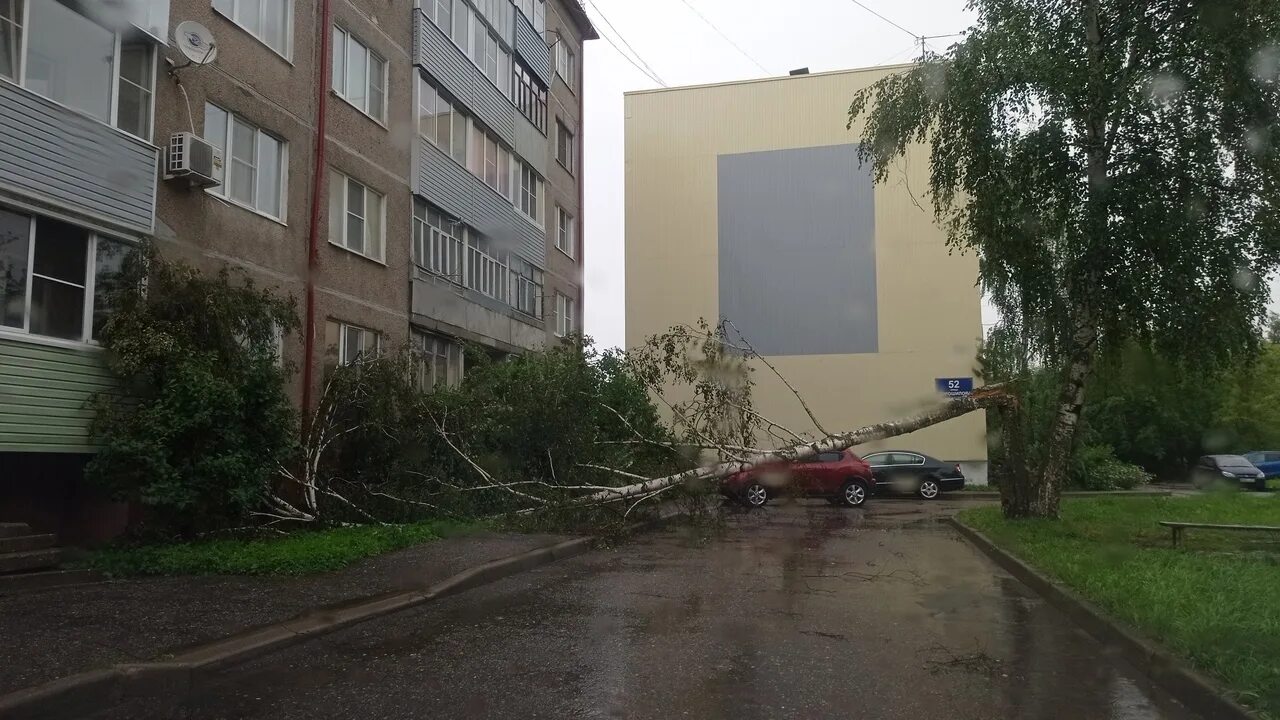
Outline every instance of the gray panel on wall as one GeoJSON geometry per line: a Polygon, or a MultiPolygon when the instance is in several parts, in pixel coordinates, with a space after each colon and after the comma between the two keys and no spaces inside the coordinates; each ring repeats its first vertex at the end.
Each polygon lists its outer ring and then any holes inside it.
{"type": "Polygon", "coordinates": [[[517,10],[515,28],[515,51],[523,59],[526,66],[549,88],[553,80],[550,48],[522,12],[517,10]]]}
{"type": "Polygon", "coordinates": [[[7,82],[0,81],[0,186],[12,193],[140,234],[150,233],[154,225],[155,195],[158,170],[156,147],[7,82]]]}
{"type": "Polygon", "coordinates": [[[549,142],[547,137],[540,132],[537,127],[527,120],[523,114],[517,114],[515,121],[515,139],[514,150],[524,161],[535,169],[544,179],[548,173],[549,142]]]}
{"type": "Polygon", "coordinates": [[[849,144],[718,156],[718,266],[720,315],[731,320],[761,354],[772,356],[869,353],[878,351],[873,183],[869,169],[858,164],[857,145],[849,144]]]}
{"type": "Polygon", "coordinates": [[[415,39],[418,64],[449,93],[456,97],[468,111],[501,137],[509,145],[514,145],[514,129],[515,107],[502,93],[447,36],[420,10],[416,12],[415,39]]]}
{"type": "Polygon", "coordinates": [[[539,267],[546,268],[546,230],[537,227],[521,214],[514,206],[482,181],[427,141],[419,140],[418,176],[415,191],[421,196],[492,239],[502,248],[516,252],[539,267]]]}

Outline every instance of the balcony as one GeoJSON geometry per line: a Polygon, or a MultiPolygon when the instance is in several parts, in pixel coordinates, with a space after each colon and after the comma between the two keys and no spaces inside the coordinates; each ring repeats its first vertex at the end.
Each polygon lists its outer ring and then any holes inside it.
{"type": "Polygon", "coordinates": [[[158,151],[157,147],[6,81],[0,80],[0,194],[43,208],[49,208],[110,229],[133,235],[151,234],[154,227],[158,151]]]}
{"type": "Polygon", "coordinates": [[[449,37],[420,10],[415,10],[415,62],[424,69],[472,113],[510,146],[515,144],[515,106],[452,41],[449,37]]]}
{"type": "Polygon", "coordinates": [[[416,193],[504,247],[511,249],[536,265],[546,267],[546,232],[531,222],[507,200],[428,141],[418,138],[418,173],[413,189],[416,193]]]}
{"type": "Polygon", "coordinates": [[[516,52],[524,61],[530,70],[541,79],[546,87],[550,87],[553,79],[553,72],[550,48],[522,12],[516,10],[515,37],[514,47],[516,52]]]}

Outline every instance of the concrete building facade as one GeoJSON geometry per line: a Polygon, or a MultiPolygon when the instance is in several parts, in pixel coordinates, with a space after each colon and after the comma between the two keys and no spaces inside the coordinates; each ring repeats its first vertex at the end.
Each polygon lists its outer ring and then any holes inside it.
{"type": "Polygon", "coordinates": [[[596,34],[578,0],[131,0],[111,4],[85,0],[0,0],[0,307],[0,465],[16,471],[0,473],[0,511],[13,516],[50,499],[21,497],[40,475],[65,505],[78,490],[76,473],[96,447],[89,433],[93,393],[114,387],[97,338],[106,310],[94,292],[138,244],[153,240],[162,253],[210,270],[226,265],[298,300],[304,331],[282,339],[282,357],[300,369],[291,389],[299,404],[314,404],[327,367],[365,353],[412,347],[420,351],[423,384],[457,383],[465,371],[464,342],[501,354],[536,349],[579,330],[577,306],[558,308],[556,297],[572,292],[581,305],[581,223],[566,226],[581,214],[581,47],[596,34]],[[199,188],[165,177],[166,147],[181,132],[190,132],[223,151],[223,177],[216,187],[199,188]],[[218,53],[209,64],[193,65],[176,49],[175,27],[193,20],[211,31],[218,53]],[[557,127],[573,128],[571,140],[557,146],[557,127]]]}
{"type": "MultiPolygon", "coordinates": [[[[874,184],[870,169],[857,161],[861,125],[846,129],[852,95],[896,69],[882,68],[630,93],[626,97],[626,340],[631,347],[674,324],[725,318],[796,387],[828,430],[849,429],[910,414],[942,400],[946,389],[972,388],[981,321],[976,258],[949,250],[922,192],[928,183],[928,148],[914,146],[884,184],[874,184]]],[[[911,449],[964,465],[972,481],[986,482],[986,423],[977,413],[908,435],[858,449],[865,453],[888,446],[911,449]]],[[[757,363],[755,404],[765,416],[798,432],[817,432],[793,394],[768,370],[757,363]]]]}

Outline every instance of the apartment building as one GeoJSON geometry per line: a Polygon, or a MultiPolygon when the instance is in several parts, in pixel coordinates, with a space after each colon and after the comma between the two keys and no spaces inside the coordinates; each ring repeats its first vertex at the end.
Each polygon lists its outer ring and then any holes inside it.
{"type": "MultiPolygon", "coordinates": [[[[847,129],[849,103],[857,91],[898,70],[898,66],[638,92],[626,95],[626,335],[630,347],[674,324],[725,318],[792,383],[828,430],[846,430],[911,414],[973,387],[976,349],[982,334],[976,257],[950,250],[922,192],[928,187],[928,147],[912,146],[884,183],[877,184],[857,156],[862,121],[847,129]]],[[[971,481],[985,482],[987,453],[985,423],[978,412],[861,450],[890,446],[918,451],[963,464],[971,481]]],[[[777,423],[797,431],[817,432],[790,389],[761,364],[754,376],[756,409],[777,423]]]]}
{"type": "Polygon", "coordinates": [[[420,351],[423,384],[458,382],[465,371],[464,344],[502,354],[536,349],[578,330],[581,304],[581,48],[595,33],[578,0],[121,0],[0,0],[0,305],[0,467],[0,515],[80,495],[77,476],[92,446],[89,397],[113,383],[96,340],[107,313],[100,289],[138,243],[152,239],[163,253],[211,270],[226,265],[242,269],[259,284],[297,297],[305,331],[282,339],[282,356],[301,369],[291,390],[300,404],[315,404],[327,365],[408,345],[420,351]],[[221,182],[205,188],[165,176],[163,168],[170,139],[185,131],[221,150],[221,182]],[[193,65],[175,48],[175,28],[185,20],[202,24],[214,37],[216,59],[193,65]],[[31,498],[32,477],[58,489],[31,498]]]}

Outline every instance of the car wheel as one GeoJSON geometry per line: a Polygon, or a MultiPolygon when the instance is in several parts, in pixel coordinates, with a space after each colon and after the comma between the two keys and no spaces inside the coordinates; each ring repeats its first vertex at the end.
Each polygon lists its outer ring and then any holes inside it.
{"type": "Polygon", "coordinates": [[[769,496],[767,489],[762,485],[758,483],[753,483],[746,487],[743,493],[744,502],[750,507],[761,507],[768,503],[769,496]]]}
{"type": "Polygon", "coordinates": [[[928,500],[932,500],[937,498],[941,491],[939,483],[934,479],[930,478],[926,478],[920,485],[917,491],[921,498],[928,500]]]}
{"type": "Polygon", "coordinates": [[[863,481],[854,479],[847,482],[842,486],[840,498],[841,503],[848,507],[860,507],[865,503],[868,495],[867,487],[863,481]]]}

